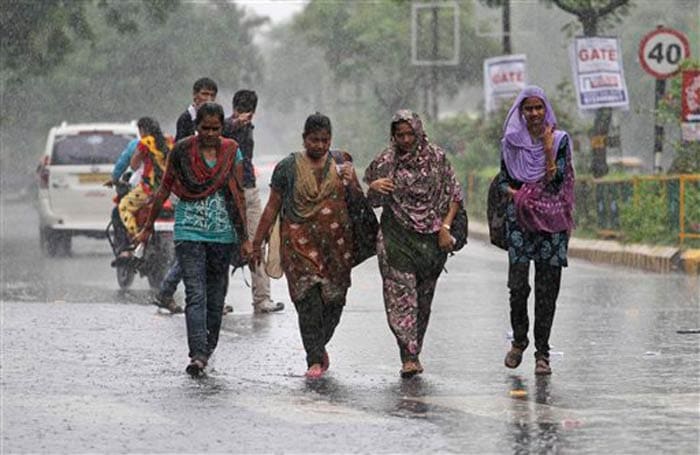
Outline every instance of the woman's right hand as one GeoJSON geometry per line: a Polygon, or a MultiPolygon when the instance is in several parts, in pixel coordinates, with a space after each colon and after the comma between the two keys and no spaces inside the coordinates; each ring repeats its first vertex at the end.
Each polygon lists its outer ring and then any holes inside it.
{"type": "Polygon", "coordinates": [[[395,187],[392,179],[387,177],[383,178],[380,178],[372,182],[369,186],[370,189],[384,195],[390,194],[394,191],[395,187]]]}

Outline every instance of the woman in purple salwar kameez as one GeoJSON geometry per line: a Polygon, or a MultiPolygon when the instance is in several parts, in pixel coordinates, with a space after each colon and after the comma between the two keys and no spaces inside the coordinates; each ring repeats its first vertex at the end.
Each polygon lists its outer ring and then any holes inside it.
{"type": "Polygon", "coordinates": [[[366,170],[364,178],[369,185],[368,198],[374,207],[383,207],[377,243],[379,266],[383,281],[383,293],[388,323],[398,343],[402,364],[401,377],[411,377],[423,371],[419,358],[431,310],[431,306],[438,278],[454,242],[450,234],[450,225],[456,214],[462,197],[461,189],[444,151],[428,141],[418,114],[402,109],[393,116],[391,124],[391,144],[376,157],[366,170]]]}
{"type": "Polygon", "coordinates": [[[508,286],[510,293],[510,319],[513,332],[513,343],[503,362],[509,368],[516,368],[521,362],[523,352],[529,345],[527,300],[531,290],[528,281],[530,261],[535,262],[535,375],[551,375],[549,360],[549,340],[561,279],[562,268],[567,266],[568,239],[573,228],[574,190],[574,174],[569,137],[566,132],[556,129],[556,118],[542,88],[531,86],[525,88],[517,97],[506,118],[501,146],[501,171],[499,177],[499,189],[512,196],[506,210],[506,237],[509,259],[508,286]]]}

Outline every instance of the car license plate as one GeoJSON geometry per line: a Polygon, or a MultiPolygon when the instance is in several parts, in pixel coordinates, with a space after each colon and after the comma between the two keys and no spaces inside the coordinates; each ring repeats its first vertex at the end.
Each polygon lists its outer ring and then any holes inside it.
{"type": "Polygon", "coordinates": [[[79,174],[79,183],[84,184],[100,184],[105,182],[111,179],[111,174],[105,173],[88,173],[86,174],[79,174]]]}

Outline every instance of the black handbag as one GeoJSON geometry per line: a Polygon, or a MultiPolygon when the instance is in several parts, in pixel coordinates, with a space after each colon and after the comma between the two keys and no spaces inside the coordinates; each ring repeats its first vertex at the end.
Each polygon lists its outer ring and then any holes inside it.
{"type": "Polygon", "coordinates": [[[459,209],[450,226],[450,233],[455,241],[452,251],[458,251],[464,247],[467,243],[468,233],[468,216],[464,205],[464,201],[461,201],[459,209]]]}
{"type": "Polygon", "coordinates": [[[506,210],[508,202],[508,195],[502,192],[498,186],[499,173],[493,179],[489,187],[487,199],[487,217],[489,232],[490,242],[501,249],[508,250],[506,238],[506,228],[505,224],[506,218],[506,210]]]}
{"type": "MultiPolygon", "coordinates": [[[[379,224],[373,208],[366,197],[362,189],[350,184],[345,187],[345,199],[350,219],[353,236],[353,267],[358,265],[376,254],[376,242],[379,229],[379,224]]],[[[343,164],[345,160],[343,152],[333,150],[330,153],[337,164],[343,164]]]]}
{"type": "Polygon", "coordinates": [[[376,244],[379,225],[374,210],[365,196],[361,189],[348,185],[345,192],[349,216],[351,220],[353,235],[353,267],[358,265],[376,254],[376,244]]]}

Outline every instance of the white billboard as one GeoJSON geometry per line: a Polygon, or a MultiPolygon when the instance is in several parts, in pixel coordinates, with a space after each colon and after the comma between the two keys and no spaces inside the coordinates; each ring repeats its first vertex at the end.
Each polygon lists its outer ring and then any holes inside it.
{"type": "Polygon", "coordinates": [[[570,55],[579,109],[585,110],[606,107],[614,107],[628,109],[629,101],[622,63],[622,54],[619,39],[610,37],[577,37],[570,47],[570,55]]]}
{"type": "Polygon", "coordinates": [[[493,112],[502,100],[509,100],[514,97],[527,85],[526,54],[518,54],[516,55],[507,55],[486,59],[483,64],[484,74],[485,107],[487,112],[493,112]]]}

